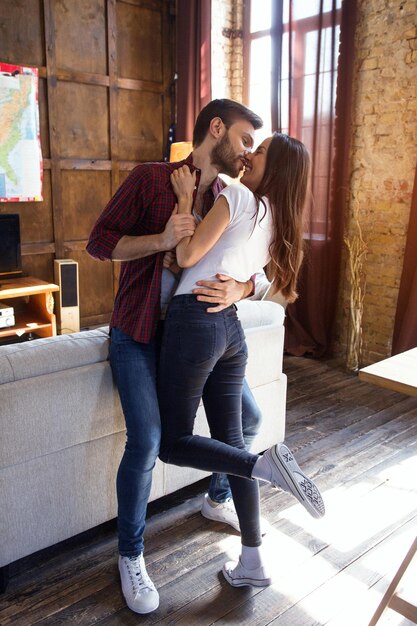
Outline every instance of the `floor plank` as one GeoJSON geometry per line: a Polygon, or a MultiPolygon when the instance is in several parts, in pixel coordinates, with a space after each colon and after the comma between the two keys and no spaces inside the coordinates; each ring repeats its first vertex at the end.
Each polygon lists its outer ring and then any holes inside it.
{"type": "MultiPolygon", "coordinates": [[[[7,592],[0,599],[0,625],[112,624],[207,625],[285,626],[366,626],[416,532],[417,518],[417,496],[414,478],[417,474],[417,399],[369,385],[341,368],[338,363],[286,357],[284,363],[288,384],[286,441],[296,454],[298,462],[317,482],[324,495],[327,513],[323,520],[313,520],[290,495],[265,485],[261,489],[262,512],[273,527],[265,539],[265,547],[276,577],[274,584],[266,589],[232,589],[220,574],[224,561],[239,552],[239,535],[225,526],[205,520],[199,513],[201,495],[207,487],[207,480],[150,505],[146,534],[146,557],[148,569],[160,592],[161,604],[157,611],[147,616],[137,616],[126,607],[120,591],[117,568],[117,536],[113,522],[13,564],[11,581],[7,592]]],[[[380,626],[405,626],[412,623],[388,609],[379,621],[380,626]]],[[[415,587],[406,598],[417,600],[415,587]]]]}

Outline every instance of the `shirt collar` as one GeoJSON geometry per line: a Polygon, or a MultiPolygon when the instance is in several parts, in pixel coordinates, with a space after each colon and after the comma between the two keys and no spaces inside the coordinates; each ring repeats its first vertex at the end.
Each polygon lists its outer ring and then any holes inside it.
{"type": "MultiPolygon", "coordinates": [[[[207,190],[206,193],[211,191],[215,199],[225,186],[225,184],[218,175],[213,181],[211,185],[207,190]]],[[[197,171],[197,187],[199,182],[201,171],[193,163],[193,153],[191,152],[186,159],[183,160],[183,163],[191,166],[191,171],[197,171]]]]}

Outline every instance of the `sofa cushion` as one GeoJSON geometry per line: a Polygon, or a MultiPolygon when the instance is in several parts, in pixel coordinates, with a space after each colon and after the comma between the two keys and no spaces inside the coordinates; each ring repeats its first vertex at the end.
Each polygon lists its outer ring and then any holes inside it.
{"type": "Polygon", "coordinates": [[[285,318],[285,309],[280,305],[270,301],[257,301],[243,300],[237,303],[237,313],[244,329],[270,325],[277,325],[282,326],[285,318]]]}
{"type": "Polygon", "coordinates": [[[16,344],[0,346],[0,384],[43,375],[104,361],[108,358],[108,335],[107,328],[101,328],[95,330],[63,335],[16,344]]]}
{"type": "Polygon", "coordinates": [[[118,394],[115,391],[109,364],[105,361],[101,363],[92,364],[4,384],[0,386],[0,425],[1,435],[0,458],[0,468],[10,465],[15,465],[66,448],[126,430],[118,394]]]}

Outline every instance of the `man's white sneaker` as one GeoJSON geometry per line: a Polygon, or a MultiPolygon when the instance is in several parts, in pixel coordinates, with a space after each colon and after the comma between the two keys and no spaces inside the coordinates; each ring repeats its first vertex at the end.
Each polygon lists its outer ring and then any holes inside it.
{"type": "Polygon", "coordinates": [[[222,571],[225,578],[229,584],[235,587],[249,586],[262,587],[268,586],[272,584],[272,579],[268,574],[265,567],[261,566],[255,569],[247,569],[244,567],[239,558],[239,561],[228,561],[223,567],[222,571]]]}
{"type": "MultiPolygon", "coordinates": [[[[201,514],[206,518],[213,521],[216,521],[227,524],[233,527],[236,531],[240,532],[239,522],[235,508],[234,503],[232,498],[227,499],[225,502],[219,503],[214,501],[205,493],[201,510],[201,514]]],[[[260,520],[260,525],[261,535],[263,536],[269,531],[270,526],[265,518],[261,517],[260,520]]]]}
{"type": "Polygon", "coordinates": [[[274,485],[294,495],[310,514],[316,518],[320,518],[324,516],[325,512],[325,506],[319,490],[313,481],[304,474],[298,465],[291,451],[286,445],[279,443],[269,449],[263,454],[262,459],[266,461],[270,470],[270,482],[274,485]]]}
{"type": "Polygon", "coordinates": [[[149,613],[157,609],[159,605],[159,595],[153,583],[147,573],[143,556],[143,553],[136,557],[119,556],[118,562],[121,580],[122,591],[128,607],[133,611],[140,614],[144,614],[149,613]]]}

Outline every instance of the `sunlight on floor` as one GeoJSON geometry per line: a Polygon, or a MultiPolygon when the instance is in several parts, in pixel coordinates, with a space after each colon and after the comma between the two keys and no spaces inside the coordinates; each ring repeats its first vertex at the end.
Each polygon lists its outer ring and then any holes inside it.
{"type": "Polygon", "coordinates": [[[402,489],[415,490],[417,471],[417,452],[415,455],[383,471],[381,471],[379,475],[381,479],[390,481],[391,485],[402,489]]]}
{"type": "MultiPolygon", "coordinates": [[[[375,548],[369,553],[352,563],[324,586],[316,590],[310,595],[302,599],[299,606],[319,623],[325,623],[329,626],[349,626],[366,624],[376,609],[388,585],[403,559],[415,535],[415,529],[411,526],[399,535],[387,542],[375,548]],[[386,577],[381,580],[382,574],[386,577]]],[[[380,624],[400,624],[405,618],[389,610],[380,624]]]]}
{"type": "MultiPolygon", "coordinates": [[[[340,563],[345,557],[341,556],[336,547],[331,546],[311,557],[311,551],[298,543],[297,538],[293,538],[274,528],[265,538],[264,546],[271,563],[276,582],[273,587],[291,601],[305,614],[310,616],[313,624],[328,624],[332,626],[358,626],[367,623],[378,605],[387,586],[407,551],[415,533],[414,527],[407,524],[405,530],[391,539],[373,547],[369,553],[357,560],[353,556],[352,563],[347,558],[345,570],[340,572],[340,563]]],[[[390,610],[384,618],[383,624],[399,625],[405,619],[390,610]]],[[[236,553],[230,556],[236,557],[238,547],[236,543],[236,553]]],[[[323,522],[316,522],[316,529],[323,522]]]]}
{"type": "Polygon", "coordinates": [[[415,476],[417,476],[417,454],[399,463],[385,469],[378,475],[378,479],[366,480],[359,480],[355,485],[338,487],[325,491],[323,495],[326,507],[326,516],[318,521],[308,517],[302,507],[297,504],[281,512],[281,516],[323,541],[327,542],[342,552],[348,552],[394,523],[402,517],[417,509],[417,493],[415,489],[415,476]]]}

